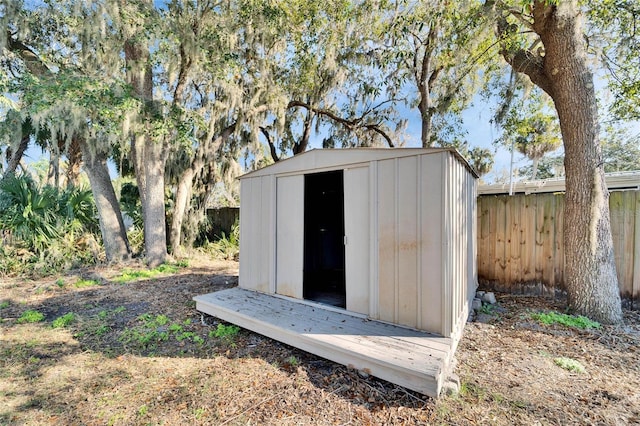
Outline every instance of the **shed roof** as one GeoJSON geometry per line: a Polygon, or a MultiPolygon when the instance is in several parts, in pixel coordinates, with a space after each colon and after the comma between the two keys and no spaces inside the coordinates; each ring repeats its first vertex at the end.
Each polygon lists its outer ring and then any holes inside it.
{"type": "Polygon", "coordinates": [[[433,154],[441,152],[451,152],[457,160],[461,162],[474,177],[479,178],[475,171],[459,152],[452,148],[346,148],[344,149],[314,149],[278,162],[269,166],[245,174],[239,178],[257,177],[276,174],[292,173],[313,170],[341,167],[373,161],[427,154],[433,154]]]}

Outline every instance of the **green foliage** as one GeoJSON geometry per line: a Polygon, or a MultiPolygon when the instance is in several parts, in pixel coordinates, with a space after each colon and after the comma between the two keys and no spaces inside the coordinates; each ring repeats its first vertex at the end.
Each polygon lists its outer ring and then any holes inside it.
{"type": "Polygon", "coordinates": [[[496,311],[496,309],[494,305],[484,303],[478,312],[481,313],[489,315],[494,315],[496,311]]]}
{"type": "Polygon", "coordinates": [[[586,370],[584,366],[578,361],[571,358],[565,357],[558,357],[553,360],[555,364],[564,369],[573,372],[580,373],[584,373],[586,370]]]}
{"type": "Polygon", "coordinates": [[[223,233],[219,240],[204,245],[203,250],[212,255],[214,258],[228,260],[237,260],[239,255],[240,233],[239,224],[237,220],[232,227],[231,233],[228,237],[223,233]]]}
{"type": "Polygon", "coordinates": [[[10,176],[0,180],[0,228],[10,231],[14,237],[24,244],[27,249],[41,252],[55,240],[60,234],[59,225],[62,218],[59,214],[59,206],[56,197],[56,191],[49,187],[41,189],[36,186],[32,179],[27,176],[18,177],[10,176]]]}
{"type": "Polygon", "coordinates": [[[152,350],[156,347],[158,343],[166,341],[173,337],[178,343],[186,340],[200,345],[204,343],[204,339],[194,332],[184,330],[184,326],[191,324],[185,320],[185,324],[172,323],[167,316],[162,314],[156,315],[147,313],[138,317],[139,324],[122,332],[119,340],[124,344],[136,347],[142,350],[152,350]]]}
{"type": "Polygon", "coordinates": [[[600,323],[591,320],[583,316],[573,316],[552,311],[547,313],[541,312],[531,314],[531,318],[547,325],[560,324],[568,327],[572,327],[582,329],[600,328],[601,327],[600,323]]]}
{"type": "Polygon", "coordinates": [[[527,98],[522,98],[512,101],[502,124],[503,134],[497,142],[503,144],[506,148],[515,150],[533,162],[529,179],[538,179],[538,163],[545,155],[558,149],[562,143],[558,119],[550,102],[550,98],[544,94],[538,89],[534,89],[527,98]]]}
{"type": "Polygon", "coordinates": [[[630,129],[622,127],[617,127],[609,126],[606,130],[605,134],[601,137],[602,145],[602,155],[605,163],[604,167],[606,172],[615,172],[640,170],[640,134],[633,135],[630,129]]]}
{"type": "Polygon", "coordinates": [[[0,303],[0,309],[5,309],[9,307],[10,306],[10,302],[8,301],[4,301],[0,303]]]}
{"type": "Polygon", "coordinates": [[[74,312],[70,312],[66,314],[57,318],[52,322],[52,327],[55,328],[65,328],[72,324],[76,319],[74,312]]]}
{"type": "Polygon", "coordinates": [[[47,274],[80,264],[89,264],[95,262],[100,254],[100,247],[96,240],[98,229],[96,219],[96,210],[90,190],[70,187],[64,190],[58,190],[49,186],[40,187],[28,176],[8,176],[0,181],[0,228],[9,233],[9,244],[0,248],[0,272],[7,274],[16,273],[34,273],[47,274]]]}
{"type": "Polygon", "coordinates": [[[35,323],[44,321],[45,317],[41,312],[34,310],[27,310],[18,318],[17,323],[21,324],[24,323],[35,323]]]}
{"type": "Polygon", "coordinates": [[[97,280],[89,279],[80,279],[74,283],[74,287],[79,288],[83,288],[95,286],[99,285],[101,283],[97,280]]]}
{"type": "Polygon", "coordinates": [[[145,349],[149,349],[154,348],[160,342],[168,340],[170,334],[165,326],[168,321],[167,317],[163,315],[154,316],[147,313],[138,317],[139,325],[130,328],[123,331],[119,339],[124,345],[133,345],[145,349]]]}
{"type": "Polygon", "coordinates": [[[166,264],[162,264],[157,267],[152,269],[136,270],[125,269],[121,274],[113,279],[116,282],[121,283],[125,283],[142,279],[151,279],[164,274],[174,274],[178,272],[179,268],[177,265],[166,264]]]}
{"type": "Polygon", "coordinates": [[[122,211],[128,215],[133,221],[133,225],[138,228],[142,228],[143,224],[141,209],[141,206],[139,190],[136,184],[131,182],[126,182],[121,186],[120,193],[120,203],[122,207],[122,211]]]}
{"type": "Polygon", "coordinates": [[[233,325],[218,324],[216,329],[209,332],[209,337],[214,337],[222,340],[227,343],[232,343],[240,331],[240,327],[233,325]]]}

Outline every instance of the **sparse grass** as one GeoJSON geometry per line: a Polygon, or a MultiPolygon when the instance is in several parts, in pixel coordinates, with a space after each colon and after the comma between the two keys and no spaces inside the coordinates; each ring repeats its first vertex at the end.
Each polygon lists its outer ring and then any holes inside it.
{"type": "Polygon", "coordinates": [[[44,321],[45,317],[41,312],[34,310],[27,310],[18,318],[17,323],[35,323],[44,321]]]}
{"type": "Polygon", "coordinates": [[[138,416],[143,417],[147,414],[149,410],[147,405],[142,405],[138,410],[138,416]]]}
{"type": "Polygon", "coordinates": [[[101,283],[97,280],[91,279],[80,279],[74,283],[74,287],[79,288],[84,288],[96,286],[100,284],[101,283]]]}
{"type": "Polygon", "coordinates": [[[0,303],[0,309],[5,309],[9,307],[10,306],[10,302],[8,301],[4,301],[0,303]]]}
{"type": "Polygon", "coordinates": [[[560,313],[553,311],[548,312],[536,312],[531,314],[531,318],[540,322],[546,325],[560,324],[568,327],[572,327],[582,329],[596,329],[601,327],[600,323],[583,316],[574,316],[560,313]]]}
{"type": "Polygon", "coordinates": [[[124,330],[119,339],[123,344],[135,347],[141,350],[152,350],[156,347],[158,343],[166,341],[173,337],[178,343],[186,340],[201,345],[204,343],[204,339],[196,333],[191,331],[185,331],[184,327],[191,324],[191,320],[185,320],[183,324],[177,323],[170,323],[170,319],[165,315],[154,315],[147,313],[137,317],[140,324],[134,327],[124,330]]]}
{"type": "Polygon", "coordinates": [[[477,312],[489,315],[493,315],[496,313],[496,309],[494,305],[484,303],[480,309],[477,312]]]}
{"type": "Polygon", "coordinates": [[[578,361],[571,358],[565,357],[558,357],[554,359],[554,363],[558,366],[566,370],[573,372],[580,373],[584,373],[586,370],[584,366],[578,361]]]}
{"type": "Polygon", "coordinates": [[[189,259],[182,259],[176,262],[176,266],[180,268],[188,268],[189,266],[189,259]]]}
{"type": "Polygon", "coordinates": [[[58,287],[63,288],[65,285],[65,280],[62,278],[58,278],[55,282],[55,283],[58,287]]]}
{"type": "Polygon", "coordinates": [[[126,307],[121,306],[111,310],[101,310],[97,315],[82,322],[79,332],[74,336],[80,337],[84,335],[101,336],[111,331],[111,328],[107,321],[119,314],[126,311],[126,307]]]}
{"type": "Polygon", "coordinates": [[[129,282],[136,281],[142,279],[151,279],[163,274],[174,274],[178,272],[180,268],[180,265],[163,264],[155,268],[151,269],[136,270],[126,269],[118,276],[113,279],[115,282],[123,284],[129,282]]]}
{"type": "MultiPolygon", "coordinates": [[[[637,423],[634,398],[640,385],[636,368],[640,313],[625,311],[625,327],[606,327],[586,333],[567,328],[555,333],[538,333],[543,325],[531,319],[531,312],[562,311],[563,305],[536,298],[503,297],[496,310],[505,319],[496,325],[468,324],[455,356],[459,359],[455,371],[461,378],[460,393],[436,400],[306,353],[223,322],[223,326],[204,327],[188,303],[193,295],[227,288],[227,269],[214,269],[213,262],[167,279],[160,285],[95,286],[88,291],[75,288],[76,274],[68,274],[64,290],[36,295],[34,289],[47,285],[57,290],[54,278],[0,284],[0,302],[11,302],[0,314],[12,322],[29,308],[45,313],[47,323],[18,326],[0,324],[0,424],[195,424],[316,424],[329,422],[343,424],[491,424],[497,426],[517,424],[578,424],[637,423]],[[141,332],[166,331],[168,338],[146,349],[133,341],[125,345],[119,339],[124,331],[136,328],[141,332]],[[583,361],[588,373],[580,374],[558,369],[553,360],[560,355],[583,361]],[[53,318],[74,311],[77,320],[62,332],[51,330],[53,318]],[[221,340],[228,335],[234,336],[233,347],[221,340]],[[209,266],[212,273],[200,273],[209,266]]],[[[113,276],[122,270],[99,270],[100,276],[113,276]]],[[[205,318],[205,325],[215,319],[205,318]]]]}
{"type": "Polygon", "coordinates": [[[240,327],[233,325],[218,324],[216,329],[209,332],[209,337],[214,337],[222,340],[227,343],[233,343],[240,330],[240,327]]]}
{"type": "Polygon", "coordinates": [[[70,312],[66,314],[57,318],[52,322],[52,327],[55,328],[63,328],[67,327],[73,323],[76,319],[76,315],[72,312],[70,312]]]}

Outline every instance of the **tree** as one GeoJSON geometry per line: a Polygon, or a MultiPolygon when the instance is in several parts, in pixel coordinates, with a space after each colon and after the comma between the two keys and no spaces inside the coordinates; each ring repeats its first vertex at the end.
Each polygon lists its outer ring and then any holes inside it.
{"type": "Polygon", "coordinates": [[[149,47],[150,42],[147,38],[155,13],[153,2],[144,0],[131,3],[120,0],[120,34],[122,38],[126,69],[126,81],[131,85],[134,97],[139,101],[140,107],[136,119],[135,127],[131,135],[131,157],[135,172],[136,180],[140,195],[144,228],[144,241],[146,262],[152,268],[167,261],[167,249],[165,207],[165,182],[164,178],[167,147],[162,138],[153,136],[155,123],[162,120],[160,106],[154,101],[153,90],[153,73],[149,47]],[[131,19],[132,16],[140,19],[131,19]]]}
{"type": "MultiPolygon", "coordinates": [[[[97,209],[106,255],[108,261],[119,261],[131,255],[122,217],[106,164],[106,153],[110,144],[113,140],[102,130],[114,123],[103,122],[98,115],[99,109],[118,97],[106,85],[94,84],[95,82],[68,70],[58,63],[59,70],[54,73],[33,49],[9,30],[6,47],[23,61],[24,68],[19,75],[17,87],[21,89],[24,106],[23,111],[23,120],[33,122],[36,127],[45,129],[58,146],[60,139],[82,150],[97,209]],[[101,140],[106,141],[106,146],[97,142],[101,140]]],[[[41,46],[44,51],[52,46],[41,46]]]]}
{"type": "Polygon", "coordinates": [[[604,179],[604,170],[599,140],[599,125],[593,75],[589,66],[581,21],[581,14],[576,1],[568,0],[559,2],[537,0],[527,3],[524,11],[511,9],[500,3],[498,9],[497,31],[502,43],[502,55],[515,71],[526,74],[534,84],[546,92],[553,100],[558,114],[565,152],[566,189],[564,218],[565,278],[569,307],[575,311],[604,323],[620,323],[622,319],[621,303],[613,253],[608,201],[609,196],[604,179]],[[517,33],[523,25],[536,39],[533,44],[517,37],[517,33]]]}
{"type": "Polygon", "coordinates": [[[605,67],[606,71],[605,76],[609,82],[608,87],[614,96],[609,109],[614,118],[625,120],[640,120],[640,57],[638,53],[640,49],[640,35],[638,31],[638,21],[640,17],[640,4],[636,1],[618,1],[601,0],[589,2],[585,12],[588,18],[586,36],[590,52],[594,53],[605,67]]]}
{"type": "Polygon", "coordinates": [[[264,114],[264,120],[260,127],[260,131],[267,143],[271,158],[274,162],[289,154],[296,155],[306,151],[313,134],[324,134],[323,148],[384,145],[391,147],[395,146],[394,104],[397,100],[381,96],[382,83],[374,80],[378,66],[370,50],[370,25],[379,18],[372,1],[357,2],[338,0],[319,2],[312,0],[302,0],[294,2],[281,2],[272,12],[270,22],[265,22],[271,29],[263,39],[252,50],[252,58],[256,58],[261,64],[257,69],[268,72],[272,83],[272,100],[266,103],[271,107],[264,114]]]}
{"type": "Polygon", "coordinates": [[[385,66],[389,87],[394,93],[411,86],[410,104],[418,108],[421,122],[421,142],[423,147],[454,145],[459,146],[460,113],[468,106],[481,86],[482,80],[490,75],[492,56],[488,53],[495,46],[485,34],[492,28],[479,12],[482,3],[474,1],[461,2],[404,0],[390,4],[387,22],[378,29],[382,43],[382,62],[385,66]],[[484,73],[478,72],[480,66],[484,66],[484,73]]]}
{"type": "Polygon", "coordinates": [[[607,172],[636,171],[640,170],[640,135],[636,134],[635,136],[630,134],[629,130],[623,127],[609,127],[602,138],[602,151],[605,170],[607,172]]]}
{"type": "Polygon", "coordinates": [[[547,113],[547,104],[540,94],[534,93],[512,105],[502,125],[503,135],[500,140],[504,145],[517,151],[532,161],[531,172],[528,177],[533,180],[537,179],[539,161],[548,153],[555,151],[561,144],[560,131],[555,114],[547,113]]]}

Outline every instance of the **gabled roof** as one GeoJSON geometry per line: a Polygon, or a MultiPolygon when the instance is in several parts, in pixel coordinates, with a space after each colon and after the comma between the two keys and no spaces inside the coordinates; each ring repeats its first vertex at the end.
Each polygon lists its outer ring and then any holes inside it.
{"type": "Polygon", "coordinates": [[[346,167],[352,165],[366,163],[373,161],[445,152],[450,152],[459,161],[477,178],[477,173],[461,155],[454,148],[346,148],[344,149],[314,149],[278,162],[258,170],[250,172],[240,177],[240,179],[252,177],[257,177],[275,174],[295,173],[297,172],[346,167]]]}

